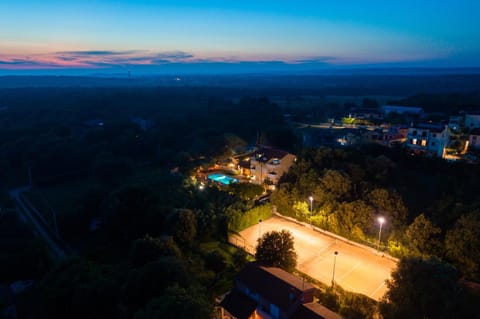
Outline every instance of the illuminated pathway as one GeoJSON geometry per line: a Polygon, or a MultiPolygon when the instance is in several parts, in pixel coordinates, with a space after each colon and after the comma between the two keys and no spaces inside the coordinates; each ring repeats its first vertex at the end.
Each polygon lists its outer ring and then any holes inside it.
{"type": "Polygon", "coordinates": [[[396,267],[396,262],[389,258],[380,256],[374,249],[356,246],[329,236],[305,226],[279,217],[275,216],[261,222],[260,230],[258,224],[239,233],[244,239],[247,247],[255,247],[258,235],[273,230],[278,231],[285,229],[291,232],[295,240],[295,249],[298,255],[297,269],[306,274],[328,285],[332,283],[334,259],[334,251],[338,252],[335,263],[335,282],[346,290],[361,293],[378,301],[386,292],[385,280],[389,278],[390,274],[396,267]]]}

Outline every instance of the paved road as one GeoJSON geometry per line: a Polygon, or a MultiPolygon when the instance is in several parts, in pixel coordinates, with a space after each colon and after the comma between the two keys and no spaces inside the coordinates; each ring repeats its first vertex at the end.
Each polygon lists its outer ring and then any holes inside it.
{"type": "Polygon", "coordinates": [[[382,127],[371,125],[363,125],[351,124],[333,125],[330,123],[324,123],[312,124],[296,122],[292,122],[299,127],[298,128],[310,128],[331,129],[335,129],[356,128],[364,128],[370,130],[374,130],[382,127]]]}
{"type": "Polygon", "coordinates": [[[56,239],[53,236],[51,232],[47,230],[45,225],[38,221],[38,219],[34,216],[38,213],[34,211],[25,202],[21,195],[24,192],[30,189],[26,187],[14,189],[9,191],[9,195],[14,201],[16,205],[16,211],[20,214],[21,218],[25,220],[29,220],[34,226],[38,234],[44,239],[48,246],[52,257],[57,260],[61,260],[65,258],[67,254],[63,248],[58,244],[56,239]]]}
{"type": "Polygon", "coordinates": [[[297,268],[302,272],[326,284],[330,285],[334,276],[335,283],[347,290],[363,294],[378,301],[386,292],[385,280],[389,278],[390,274],[396,267],[396,262],[390,258],[384,257],[373,249],[356,246],[315,231],[312,228],[275,216],[258,224],[239,233],[249,247],[255,246],[259,235],[272,230],[278,231],[283,229],[290,230],[295,240],[295,249],[298,255],[297,268]],[[335,259],[335,275],[333,273],[334,261],[335,259]],[[339,255],[333,255],[336,250],[339,255]]]}

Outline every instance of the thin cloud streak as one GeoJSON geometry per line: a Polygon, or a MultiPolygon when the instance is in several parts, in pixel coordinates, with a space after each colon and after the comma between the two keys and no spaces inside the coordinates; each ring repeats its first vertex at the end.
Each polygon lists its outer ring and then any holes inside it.
{"type": "Polygon", "coordinates": [[[191,53],[180,51],[153,52],[144,50],[93,50],[91,51],[61,51],[48,54],[40,54],[25,56],[0,55],[0,68],[16,66],[20,68],[28,67],[37,68],[43,68],[47,67],[58,68],[69,68],[73,67],[84,68],[93,68],[118,67],[136,65],[157,65],[171,63],[186,63],[195,61],[195,56],[191,53]]]}
{"type": "MultiPolygon", "coordinates": [[[[200,58],[191,53],[182,51],[175,51],[155,52],[143,50],[92,50],[88,51],[61,51],[48,54],[29,55],[24,57],[0,55],[0,69],[4,66],[32,67],[73,68],[71,67],[86,68],[125,67],[136,66],[159,66],[167,64],[196,64],[201,63],[246,64],[290,64],[307,63],[307,61],[292,61],[277,59],[243,60],[239,58],[200,58]]],[[[308,59],[308,63],[316,63],[320,62],[325,63],[328,59],[325,57],[308,59]]]]}
{"type": "Polygon", "coordinates": [[[91,51],[63,51],[57,52],[55,53],[76,56],[102,56],[121,55],[127,55],[137,53],[143,51],[135,50],[123,50],[119,51],[107,50],[95,50],[91,51]]]}
{"type": "MultiPolygon", "coordinates": [[[[277,71],[289,70],[298,71],[318,70],[328,67],[362,64],[362,58],[350,58],[330,56],[309,56],[281,58],[245,59],[238,57],[200,57],[192,53],[178,50],[170,51],[126,50],[91,50],[77,51],[60,51],[42,54],[31,54],[23,56],[0,54],[0,69],[7,69],[11,70],[18,69],[56,69],[60,70],[83,69],[102,69],[106,71],[124,69],[134,69],[149,70],[153,73],[171,70],[206,70],[218,71],[222,69],[226,70],[277,71]]],[[[416,62],[404,57],[396,56],[381,62],[385,63],[416,62]]],[[[421,61],[423,57],[419,57],[417,61],[421,61]]]]}

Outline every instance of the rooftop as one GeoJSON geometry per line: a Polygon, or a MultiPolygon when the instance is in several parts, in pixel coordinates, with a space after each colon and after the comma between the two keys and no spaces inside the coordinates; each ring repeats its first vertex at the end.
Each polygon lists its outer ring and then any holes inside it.
{"type": "Polygon", "coordinates": [[[468,111],[464,114],[467,116],[479,116],[480,114],[480,110],[474,110],[472,111],[468,111]]]}
{"type": "Polygon", "coordinates": [[[445,129],[445,125],[440,124],[424,123],[420,123],[416,125],[411,128],[424,129],[431,131],[429,132],[439,133],[443,132],[445,129]]]}
{"type": "Polygon", "coordinates": [[[249,263],[240,272],[237,277],[237,280],[244,284],[252,291],[262,296],[282,309],[287,309],[292,302],[294,300],[300,296],[302,292],[314,289],[314,286],[304,280],[297,277],[279,268],[273,267],[266,267],[260,266],[254,263],[249,263]]]}
{"type": "Polygon", "coordinates": [[[342,317],[338,314],[318,303],[308,303],[300,306],[296,313],[293,315],[292,319],[342,319],[342,317]]]}
{"type": "Polygon", "coordinates": [[[227,310],[229,313],[239,319],[245,319],[249,318],[256,308],[258,304],[254,300],[235,290],[233,290],[227,294],[220,304],[220,306],[227,310]]]}
{"type": "Polygon", "coordinates": [[[384,105],[383,107],[382,105],[382,110],[387,113],[391,112],[404,113],[421,113],[423,112],[423,108],[419,107],[409,106],[386,105],[384,105]]]}
{"type": "Polygon", "coordinates": [[[290,153],[287,152],[282,150],[270,148],[263,147],[251,153],[251,156],[253,156],[258,160],[263,162],[267,162],[274,158],[281,159],[290,153]]]}

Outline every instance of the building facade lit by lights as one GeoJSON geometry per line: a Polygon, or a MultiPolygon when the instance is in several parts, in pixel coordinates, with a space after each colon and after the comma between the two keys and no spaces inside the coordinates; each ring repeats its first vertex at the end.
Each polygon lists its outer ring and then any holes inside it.
{"type": "Polygon", "coordinates": [[[267,183],[272,185],[276,185],[283,174],[286,173],[296,160],[296,156],[285,151],[266,147],[262,147],[257,150],[243,157],[238,164],[238,170],[243,175],[250,178],[251,182],[255,184],[260,184],[267,183]]]}
{"type": "Polygon", "coordinates": [[[419,124],[409,128],[407,134],[405,146],[410,149],[417,152],[425,152],[440,157],[444,158],[445,148],[449,145],[451,135],[448,126],[432,124],[419,124]]]}

